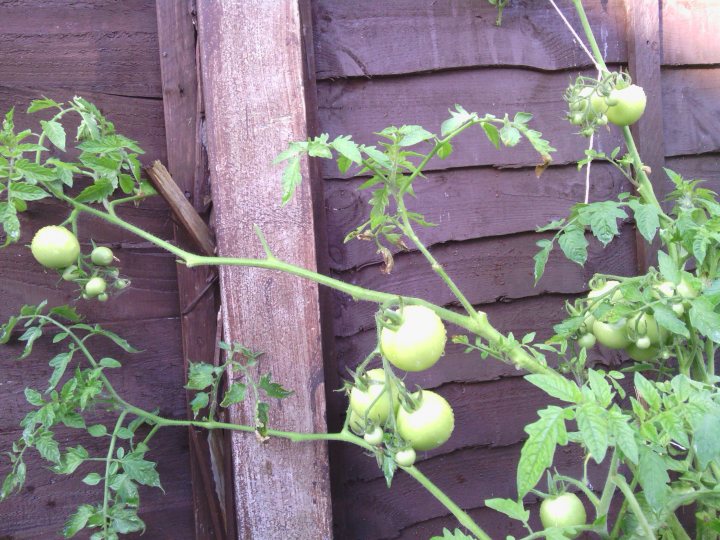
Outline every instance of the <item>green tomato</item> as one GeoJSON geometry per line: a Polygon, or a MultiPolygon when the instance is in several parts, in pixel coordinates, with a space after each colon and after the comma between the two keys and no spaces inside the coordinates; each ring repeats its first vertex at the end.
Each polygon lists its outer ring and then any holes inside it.
{"type": "Polygon", "coordinates": [[[672,309],[675,314],[679,317],[683,316],[685,312],[685,308],[683,304],[684,303],[679,302],[672,304],[672,309]]]}
{"type": "Polygon", "coordinates": [[[653,285],[654,292],[653,295],[658,298],[667,297],[672,297],[675,295],[676,287],[672,282],[668,281],[663,281],[663,282],[653,285]]]}
{"type": "Polygon", "coordinates": [[[609,99],[617,102],[613,105],[609,106],[605,112],[609,122],[619,126],[628,126],[636,122],[643,115],[646,105],[647,99],[644,90],[640,87],[636,85],[631,85],[626,88],[613,90],[610,95],[609,99]]]}
{"type": "Polygon", "coordinates": [[[416,410],[408,412],[403,406],[399,409],[396,420],[398,434],[416,450],[425,451],[439,447],[449,439],[454,429],[454,414],[452,408],[442,396],[431,391],[424,391],[413,394],[413,398],[418,401],[416,410]]]}
{"type": "Polygon", "coordinates": [[[649,349],[651,345],[651,341],[649,337],[647,336],[641,336],[643,337],[639,337],[635,342],[635,345],[638,349],[645,350],[649,349]]]}
{"type": "Polygon", "coordinates": [[[365,433],[364,440],[369,444],[374,445],[378,445],[382,443],[384,434],[382,429],[378,426],[376,426],[370,431],[365,433]]]}
{"type": "Polygon", "coordinates": [[[100,266],[108,266],[113,263],[114,255],[111,249],[103,246],[100,246],[93,249],[91,253],[91,260],[95,265],[100,266]]]}
{"type": "Polygon", "coordinates": [[[413,466],[416,460],[416,451],[412,448],[409,448],[398,451],[395,455],[395,460],[398,465],[402,467],[409,467],[413,466]]]}
{"type": "Polygon", "coordinates": [[[431,309],[421,306],[406,306],[401,310],[402,322],[396,331],[386,327],[381,330],[380,347],[383,354],[392,364],[402,370],[415,372],[427,369],[435,364],[444,353],[446,341],[446,330],[442,321],[431,309]]]}
{"type": "MultiPolygon", "coordinates": [[[[542,503],[540,509],[540,518],[544,528],[581,526],[586,524],[587,518],[585,509],[579,497],[573,493],[564,493],[558,496],[545,499],[542,503]]],[[[577,534],[571,536],[571,538],[576,538],[577,534]]]]}
{"type": "Polygon", "coordinates": [[[355,434],[359,435],[363,435],[365,429],[365,425],[362,418],[359,416],[350,408],[347,414],[351,415],[350,416],[348,422],[348,426],[355,434]]]}
{"type": "MultiPolygon", "coordinates": [[[[620,282],[613,280],[608,280],[602,287],[595,289],[591,290],[588,294],[588,299],[594,299],[602,296],[619,286],[620,282]]],[[[618,288],[611,296],[605,298],[604,300],[609,300],[610,303],[614,303],[622,299],[622,294],[618,288]]]]}
{"type": "Polygon", "coordinates": [[[97,296],[97,300],[101,302],[106,302],[109,298],[109,296],[105,293],[101,293],[97,296]]]}
{"type": "Polygon", "coordinates": [[[581,336],[578,340],[578,345],[583,348],[588,349],[594,347],[596,343],[596,338],[592,333],[588,333],[581,336]]]}
{"type": "Polygon", "coordinates": [[[663,328],[659,326],[652,314],[642,313],[631,318],[628,323],[627,328],[627,334],[639,337],[646,336],[649,340],[650,344],[655,345],[666,342],[668,338],[668,332],[663,328]]]}
{"type": "Polygon", "coordinates": [[[640,347],[634,343],[631,343],[626,349],[627,354],[630,358],[639,362],[644,362],[653,361],[657,359],[660,354],[658,347],[654,346],[650,346],[644,349],[640,347]]]}
{"type": "Polygon", "coordinates": [[[683,299],[690,300],[697,297],[698,293],[687,279],[683,278],[677,286],[677,292],[683,299]]]}
{"type": "Polygon", "coordinates": [[[80,245],[75,235],[70,231],[64,227],[58,226],[46,226],[37,231],[31,243],[31,251],[35,259],[42,265],[48,268],[59,269],[65,268],[76,262],[80,254],[80,245]]]}
{"type": "Polygon", "coordinates": [[[356,386],[351,390],[350,397],[350,406],[353,412],[361,419],[367,418],[367,420],[379,425],[384,423],[390,414],[398,406],[398,398],[397,391],[392,391],[392,408],[391,401],[385,391],[385,373],[383,369],[372,369],[365,373],[364,381],[367,385],[367,389],[362,390],[356,386]]]}
{"type": "Polygon", "coordinates": [[[85,288],[85,293],[88,297],[93,298],[105,292],[107,285],[106,281],[100,277],[93,277],[86,283],[85,288]]]}
{"type": "Polygon", "coordinates": [[[626,330],[627,324],[627,320],[623,318],[614,323],[607,323],[596,320],[593,325],[593,333],[597,339],[597,341],[606,347],[613,349],[622,349],[631,344],[631,340],[628,338],[626,330]]]}

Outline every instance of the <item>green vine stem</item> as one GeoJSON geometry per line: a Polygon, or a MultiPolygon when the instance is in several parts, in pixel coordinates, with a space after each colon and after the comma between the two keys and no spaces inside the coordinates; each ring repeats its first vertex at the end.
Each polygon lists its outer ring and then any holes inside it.
{"type": "Polygon", "coordinates": [[[612,476],[613,483],[617,485],[625,497],[633,513],[634,513],[645,533],[645,538],[648,540],[655,540],[656,538],[652,528],[649,523],[631,489],[624,478],[619,475],[612,476]]]}
{"type": "Polygon", "coordinates": [[[108,520],[109,494],[109,485],[111,464],[113,460],[113,456],[119,430],[123,427],[124,420],[129,411],[125,410],[120,413],[113,431],[108,449],[104,476],[103,493],[103,530],[107,538],[108,532],[108,520]]]}

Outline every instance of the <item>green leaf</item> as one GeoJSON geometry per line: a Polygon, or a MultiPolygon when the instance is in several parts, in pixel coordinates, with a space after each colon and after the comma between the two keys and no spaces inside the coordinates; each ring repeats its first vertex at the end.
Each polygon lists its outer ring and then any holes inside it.
{"type": "Polygon", "coordinates": [[[27,113],[32,113],[49,108],[54,107],[60,108],[61,107],[60,103],[45,97],[42,99],[33,100],[27,110],[27,113]]]}
{"type": "Polygon", "coordinates": [[[86,475],[82,480],[83,483],[93,486],[98,484],[104,478],[99,474],[94,472],[86,475]]]}
{"type": "Polygon", "coordinates": [[[587,402],[577,408],[576,413],[576,418],[579,431],[583,442],[596,463],[601,463],[605,457],[609,443],[608,424],[606,417],[606,410],[596,403],[592,402],[587,402]]]}
{"type": "Polygon", "coordinates": [[[122,364],[118,361],[114,359],[108,357],[104,357],[106,358],[102,358],[99,362],[99,365],[105,368],[118,368],[122,367],[122,364]]]}
{"type": "Polygon", "coordinates": [[[60,305],[62,306],[57,306],[50,309],[49,313],[57,316],[72,322],[78,322],[82,320],[82,316],[78,314],[75,308],[67,305],[60,305]]]}
{"type": "Polygon", "coordinates": [[[93,327],[93,332],[94,332],[105,337],[109,339],[114,343],[121,348],[126,352],[132,353],[136,353],[141,352],[128,343],[129,342],[115,333],[106,329],[104,329],[98,326],[93,327]]]}
{"type": "Polygon", "coordinates": [[[240,403],[244,400],[246,393],[246,385],[242,383],[233,382],[230,386],[225,394],[221,403],[220,404],[221,407],[228,407],[234,404],[240,403]]]}
{"type": "Polygon", "coordinates": [[[54,368],[54,370],[49,379],[49,386],[45,393],[47,393],[54,389],[60,381],[65,372],[70,361],[72,360],[74,351],[70,350],[71,351],[65,351],[58,354],[50,360],[49,365],[54,368]]]}
{"type": "Polygon", "coordinates": [[[473,540],[473,537],[467,535],[460,530],[456,529],[452,532],[445,528],[444,528],[442,537],[438,536],[434,536],[429,540],[473,540]]]}
{"type": "Polygon", "coordinates": [[[161,487],[160,483],[159,476],[156,470],[156,463],[144,459],[144,452],[136,452],[129,453],[126,457],[122,459],[122,467],[129,478],[140,484],[153,487],[161,487]]]}
{"type": "Polygon", "coordinates": [[[627,417],[618,410],[612,410],[608,416],[608,424],[610,433],[614,440],[616,445],[630,462],[637,464],[639,459],[639,451],[635,436],[635,432],[629,424],[631,418],[627,417]]]}
{"type": "Polygon", "coordinates": [[[22,174],[24,178],[32,182],[46,182],[54,180],[56,177],[55,171],[24,159],[20,159],[15,164],[15,169],[22,174]]]}
{"type": "Polygon", "coordinates": [[[185,388],[193,390],[204,390],[213,384],[215,380],[215,366],[207,363],[190,363],[188,382],[185,388]]]}
{"type": "Polygon", "coordinates": [[[519,130],[510,124],[505,124],[500,131],[500,138],[502,142],[505,146],[512,147],[518,144],[521,138],[519,130]]]}
{"type": "Polygon", "coordinates": [[[105,178],[100,178],[91,185],[82,190],[75,198],[75,202],[100,202],[110,196],[114,190],[114,187],[110,179],[105,178]]]}
{"type": "Polygon", "coordinates": [[[72,474],[85,460],[89,458],[89,454],[85,448],[79,445],[77,447],[69,448],[62,457],[60,464],[53,467],[53,469],[56,473],[63,474],[72,474]]]}
{"type": "Polygon", "coordinates": [[[568,259],[582,266],[586,262],[588,254],[587,251],[588,243],[582,228],[572,226],[565,229],[560,235],[558,239],[558,243],[563,252],[568,259]]]}
{"type": "Polygon", "coordinates": [[[712,302],[706,297],[701,297],[693,300],[691,308],[689,312],[690,321],[694,328],[702,334],[714,342],[720,344],[720,314],[716,313],[712,302]]]}
{"type": "Polygon", "coordinates": [[[640,448],[637,478],[642,487],[647,501],[653,509],[657,511],[661,510],[665,503],[669,494],[669,486],[667,485],[670,479],[667,472],[665,461],[649,447],[642,445],[640,448]]]}
{"type": "Polygon", "coordinates": [[[375,162],[383,167],[391,167],[392,163],[389,157],[382,152],[378,150],[373,146],[364,146],[364,144],[361,148],[362,151],[371,158],[375,162]]]}
{"type": "Polygon", "coordinates": [[[551,396],[566,402],[577,403],[582,400],[583,397],[577,384],[561,376],[545,374],[530,374],[525,376],[526,380],[539,388],[551,396]]]}
{"type": "Polygon", "coordinates": [[[550,253],[553,248],[553,242],[547,239],[543,239],[536,242],[536,245],[541,249],[533,256],[534,262],[534,285],[536,285],[543,275],[550,253]]]}
{"type": "Polygon", "coordinates": [[[655,305],[653,313],[657,324],[673,333],[689,338],[690,336],[689,332],[682,320],[678,318],[672,310],[666,306],[662,305],[655,305]]]}
{"type": "Polygon", "coordinates": [[[720,432],[720,408],[714,406],[697,420],[693,426],[692,440],[693,448],[703,470],[712,462],[720,459],[720,438],[718,435],[720,432]]]}
{"type": "Polygon", "coordinates": [[[517,124],[525,124],[529,123],[533,116],[531,113],[521,112],[517,112],[514,117],[513,122],[517,124]]]}
{"type": "Polygon", "coordinates": [[[300,160],[298,156],[289,159],[283,172],[282,181],[282,204],[283,206],[290,202],[298,186],[300,185],[302,178],[300,171],[300,160]]]}
{"type": "Polygon", "coordinates": [[[538,412],[540,419],[524,428],[529,435],[521,450],[521,455],[517,470],[517,482],[518,496],[521,500],[538,482],[547,468],[552,464],[557,444],[567,444],[567,434],[565,424],[565,410],[555,406],[551,406],[538,412]]]}
{"type": "Polygon", "coordinates": [[[500,146],[500,136],[499,132],[497,128],[494,124],[485,122],[481,124],[484,131],[487,137],[497,150],[500,146]]]}
{"type": "Polygon", "coordinates": [[[209,394],[205,392],[198,392],[195,396],[190,403],[191,408],[196,418],[199,412],[209,404],[209,394]]]}
{"type": "Polygon", "coordinates": [[[71,538],[86,526],[87,523],[90,518],[95,512],[94,507],[87,504],[79,506],[76,512],[69,517],[64,526],[62,533],[65,538],[71,538]]]}
{"type": "Polygon", "coordinates": [[[438,148],[436,154],[439,158],[444,160],[452,154],[453,150],[452,144],[448,141],[441,144],[438,148]]]}
{"type": "Polygon", "coordinates": [[[39,391],[29,388],[25,388],[24,393],[27,402],[35,406],[40,406],[44,405],[44,401],[39,391]]]}
{"type": "Polygon", "coordinates": [[[262,376],[259,382],[259,387],[270,397],[281,399],[287,397],[293,393],[293,392],[284,388],[278,383],[271,382],[271,374],[269,373],[262,376]]]}
{"type": "Polygon", "coordinates": [[[351,139],[349,135],[347,136],[339,136],[330,144],[334,149],[345,158],[351,162],[359,165],[362,161],[362,157],[358,145],[351,139]]]}
{"type": "Polygon", "coordinates": [[[610,243],[615,236],[619,234],[617,220],[626,218],[627,214],[623,209],[619,207],[619,203],[614,201],[603,201],[589,204],[579,209],[579,215],[583,224],[589,225],[594,236],[605,246],[610,243]]]}
{"type": "Polygon", "coordinates": [[[65,130],[59,122],[53,120],[47,121],[41,120],[40,123],[42,127],[42,132],[46,135],[50,142],[63,152],[66,150],[66,135],[65,130]]]}
{"type": "Polygon", "coordinates": [[[653,410],[659,410],[661,403],[660,395],[654,385],[639,372],[636,372],[634,376],[634,384],[636,391],[648,405],[653,410]]]}
{"type": "Polygon", "coordinates": [[[97,424],[88,427],[87,430],[89,434],[93,437],[101,437],[107,435],[107,429],[105,425],[101,424],[97,424]]]}
{"type": "Polygon", "coordinates": [[[485,500],[485,504],[486,506],[504,514],[510,518],[525,523],[529,520],[530,512],[525,509],[521,501],[517,501],[509,499],[495,498],[485,500]]]}
{"type": "Polygon", "coordinates": [[[269,404],[265,402],[258,401],[256,405],[256,426],[260,434],[264,436],[266,434],[266,430],[268,421],[269,404]]]}
{"type": "Polygon", "coordinates": [[[399,146],[406,147],[414,145],[434,137],[434,135],[420,126],[414,125],[410,125],[408,126],[402,126],[399,131],[402,135],[402,137],[398,143],[399,146]]]}
{"type": "Polygon", "coordinates": [[[658,251],[658,264],[661,275],[667,280],[670,281],[676,285],[680,283],[681,275],[679,270],[671,257],[666,253],[662,251],[658,251]]]}
{"type": "Polygon", "coordinates": [[[469,113],[462,107],[456,104],[455,107],[455,111],[449,110],[451,117],[443,122],[441,125],[441,135],[445,136],[456,130],[468,122],[476,118],[476,115],[469,113]]]}
{"type": "Polygon", "coordinates": [[[61,456],[58,443],[53,438],[53,433],[49,431],[45,431],[35,439],[35,447],[43,458],[53,463],[59,463],[61,459],[61,456]]]}
{"type": "Polygon", "coordinates": [[[33,201],[43,199],[49,196],[47,192],[38,186],[26,183],[20,183],[14,182],[9,185],[9,190],[13,198],[19,199],[25,201],[33,201]]]}

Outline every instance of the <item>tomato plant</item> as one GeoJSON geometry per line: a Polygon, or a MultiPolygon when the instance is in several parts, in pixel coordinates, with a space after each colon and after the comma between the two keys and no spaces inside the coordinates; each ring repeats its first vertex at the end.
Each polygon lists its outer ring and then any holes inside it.
{"type": "Polygon", "coordinates": [[[330,440],[356,445],[375,458],[389,486],[399,468],[426,488],[476,539],[489,540],[487,532],[416,467],[417,452],[435,449],[450,439],[456,422],[451,405],[432,389],[409,390],[394,370],[421,371],[439,362],[447,341],[445,323],[453,324],[453,341],[483,361],[491,357],[527,372],[525,380],[553,399],[526,428],[511,498],[488,499],[485,505],[506,515],[528,531],[527,539],[564,537],[582,531],[599,538],[714,538],[720,528],[720,446],[717,441],[720,405],[715,359],[720,337],[720,207],[713,192],[667,168],[664,173],[673,185],[666,208],[659,203],[628,126],[639,119],[645,107],[646,95],[626,74],[607,69],[579,0],[573,1],[599,75],[578,77],[567,89],[568,119],[588,138],[599,128],[619,130],[625,145],[607,153],[588,148],[579,168],[600,160],[621,171],[635,190],[606,201],[576,203],[565,217],[538,229],[549,234],[538,242],[533,278],[541,279],[550,254],[556,245],[571,262],[586,264],[589,234],[605,247],[621,233],[618,223],[632,217],[643,240],[659,244],[657,264],[638,276],[595,275],[587,296],[566,301],[568,317],[555,326],[552,338],[538,343],[535,331],[522,336],[501,333],[465,295],[419,237],[416,228],[432,225],[405,205],[430,160],[448,158],[455,139],[473,129],[496,147],[529,144],[540,157],[540,171],[548,165],[555,150],[531,124],[532,114],[478,114],[456,105],[435,134],[418,125],[391,126],[377,132],[382,141],[376,146],[358,144],[348,134],[293,142],[277,159],[286,166],[281,185],[283,203],[289,202],[302,179],[300,160],[308,156],[334,160],[340,171],[365,177],[360,189],[369,190],[369,219],[347,234],[347,240],[373,241],[389,272],[393,268],[392,248],[415,248],[454,296],[452,309],[417,298],[366,289],[275,258],[258,230],[267,257],[255,259],[202,256],[186,251],[122,219],[114,207],[155,195],[142,177],[137,143],[121,135],[94,105],[79,97],[63,104],[48,98],[33,101],[28,112],[51,109],[55,119],[41,124],[41,133],[15,131],[13,110],[6,114],[0,134],[0,212],[6,244],[21,240],[21,223],[17,215],[27,209],[27,202],[52,197],[69,208],[65,222],[40,229],[30,245],[34,258],[85,297],[104,302],[130,284],[112,265],[116,254],[106,247],[94,247],[89,255],[82,254],[75,233],[80,215],[101,219],[172,253],[190,268],[202,265],[254,266],[291,273],[376,305],[376,342],[345,384],[350,409],[339,433],[296,433],[270,427],[269,408],[292,393],[270,377],[259,354],[237,343],[219,343],[223,358],[217,365],[191,361],[185,388],[191,393],[191,418],[170,418],[127,402],[113,384],[113,371],[121,367],[119,360],[95,355],[93,337],[103,337],[129,353],[139,353],[121,336],[85,321],[74,306],[25,306],[2,326],[0,345],[17,338],[23,346],[22,359],[33,354],[33,343],[50,333],[59,353],[48,361],[52,371],[46,388],[24,390],[31,409],[23,420],[20,438],[4,451],[9,470],[0,488],[0,500],[21,489],[27,479],[26,452],[34,449],[59,474],[71,474],[83,464],[88,470],[84,483],[98,487],[98,502],[80,505],[62,532],[68,538],[86,528],[98,540],[141,531],[138,486],[161,487],[150,451],[156,431],[171,427],[225,429],[300,442],[330,440]],[[99,455],[55,437],[60,427],[85,430],[108,444],[99,455]],[[67,135],[59,120],[75,114],[77,159],[48,157],[47,141],[63,152],[67,135]],[[582,471],[577,479],[555,471],[555,451],[565,446],[577,452],[582,471]],[[589,520],[581,500],[575,494],[542,494],[536,487],[544,474],[580,492],[594,516],[589,520]],[[220,412],[244,401],[253,413],[249,425],[220,422],[220,412]],[[601,364],[595,344],[621,351],[628,358],[617,370],[601,364]],[[546,530],[534,532],[525,498],[532,495],[544,497],[539,516],[546,530]],[[687,531],[674,512],[690,504],[695,512],[695,531],[687,531]],[[600,485],[590,485],[588,463],[601,464],[607,474],[600,485]],[[95,423],[88,411],[101,411],[114,420],[107,425],[95,423]]]}

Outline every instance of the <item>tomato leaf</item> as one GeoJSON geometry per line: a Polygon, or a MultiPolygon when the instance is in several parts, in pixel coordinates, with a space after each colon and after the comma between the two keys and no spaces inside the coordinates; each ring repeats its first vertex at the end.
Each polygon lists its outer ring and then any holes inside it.
{"type": "Polygon", "coordinates": [[[350,136],[339,136],[330,144],[334,149],[345,158],[351,162],[359,165],[362,161],[362,156],[360,152],[359,147],[355,142],[351,140],[350,136]]]}
{"type": "Polygon", "coordinates": [[[494,498],[485,500],[485,504],[486,506],[504,514],[513,519],[525,523],[529,520],[530,512],[524,508],[522,501],[517,501],[510,499],[494,498]]]}
{"type": "Polygon", "coordinates": [[[669,486],[667,485],[670,479],[667,472],[665,461],[649,447],[643,445],[640,447],[637,477],[639,482],[643,489],[647,501],[654,510],[659,511],[664,505],[669,493],[669,486]]]}
{"type": "Polygon", "coordinates": [[[66,135],[65,130],[59,122],[53,120],[47,121],[41,120],[40,122],[43,132],[54,146],[64,152],[66,148],[66,135]]]}
{"type": "Polygon", "coordinates": [[[648,243],[652,242],[660,225],[658,209],[654,205],[648,204],[644,204],[635,199],[633,199],[628,202],[633,211],[636,224],[638,230],[648,243]]]}
{"type": "Polygon", "coordinates": [[[302,179],[300,171],[300,161],[299,156],[296,155],[288,160],[288,162],[283,172],[282,181],[282,206],[286,205],[292,198],[297,188],[300,184],[302,179]]]}
{"type": "Polygon", "coordinates": [[[700,297],[693,301],[689,314],[691,323],[695,329],[716,343],[720,343],[720,314],[717,313],[711,301],[706,297],[700,297]]]}
{"type": "Polygon", "coordinates": [[[693,448],[697,457],[700,462],[701,469],[705,469],[710,463],[720,458],[720,437],[717,436],[720,431],[720,407],[716,406],[712,406],[709,410],[697,420],[693,426],[693,448]]]}
{"type": "Polygon", "coordinates": [[[553,242],[547,239],[543,239],[536,242],[536,245],[541,249],[533,256],[534,264],[534,285],[536,285],[543,275],[549,256],[549,255],[553,248],[553,242]]]}
{"type": "Polygon", "coordinates": [[[581,227],[572,226],[565,229],[560,235],[558,239],[558,243],[563,252],[568,259],[582,266],[586,262],[588,254],[587,252],[588,242],[581,227]]]}
{"type": "Polygon", "coordinates": [[[577,403],[582,400],[583,396],[577,384],[562,376],[543,374],[530,374],[525,376],[526,380],[539,388],[551,396],[566,402],[577,403]]]}
{"type": "Polygon", "coordinates": [[[671,309],[663,305],[656,305],[653,312],[657,324],[673,333],[680,335],[686,338],[690,337],[689,331],[682,320],[677,317],[671,309]]]}
{"type": "Polygon", "coordinates": [[[517,486],[519,499],[524,497],[538,482],[547,468],[552,465],[556,446],[559,444],[563,445],[567,444],[567,433],[565,423],[567,412],[558,406],[551,406],[538,412],[540,419],[524,428],[529,436],[522,448],[520,459],[517,470],[517,486]]]}
{"type": "Polygon", "coordinates": [[[604,460],[609,444],[608,423],[606,417],[606,410],[598,404],[594,402],[586,402],[577,408],[576,413],[576,418],[579,431],[583,442],[596,463],[600,463],[604,460]]]}

